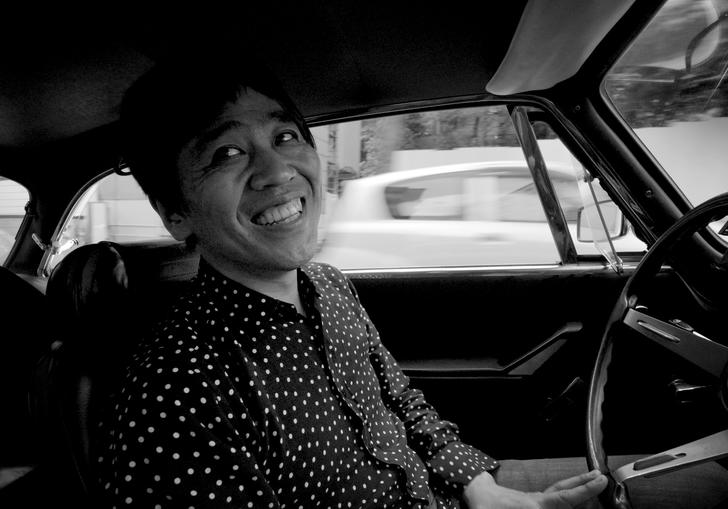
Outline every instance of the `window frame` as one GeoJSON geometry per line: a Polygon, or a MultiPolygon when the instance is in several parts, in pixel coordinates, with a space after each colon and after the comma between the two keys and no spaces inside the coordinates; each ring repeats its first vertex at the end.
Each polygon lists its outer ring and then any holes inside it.
{"type": "MultiPolygon", "coordinates": [[[[536,107],[539,111],[529,110],[528,115],[531,122],[543,122],[549,126],[575,158],[580,162],[594,178],[599,178],[602,188],[623,213],[633,229],[636,236],[646,244],[648,248],[657,238],[654,231],[647,223],[648,217],[642,206],[631,196],[627,185],[622,179],[618,172],[577,129],[563,114],[556,106],[548,101],[541,102],[528,100],[527,105],[536,107]]],[[[641,252],[622,251],[618,253],[626,265],[636,266],[643,256],[641,252]]],[[[600,89],[600,96],[608,110],[613,113],[615,118],[621,122],[623,127],[628,129],[601,90],[603,83],[600,89]]],[[[581,254],[578,262],[591,261],[598,259],[605,260],[602,256],[586,255],[581,254]]],[[[579,111],[587,107],[576,106],[574,110],[579,111]]]]}
{"type": "Polygon", "coordinates": [[[560,257],[563,264],[576,264],[578,260],[578,254],[573,240],[560,202],[548,173],[545,161],[538,144],[531,119],[525,106],[508,107],[509,112],[532,176],[560,257]]]}

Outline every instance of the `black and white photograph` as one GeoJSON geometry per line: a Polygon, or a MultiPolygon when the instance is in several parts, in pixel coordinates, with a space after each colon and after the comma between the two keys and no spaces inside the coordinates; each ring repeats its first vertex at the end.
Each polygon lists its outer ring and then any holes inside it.
{"type": "Polygon", "coordinates": [[[6,11],[0,43],[0,508],[149,509],[571,509],[728,509],[728,0],[514,0],[494,2],[216,1],[182,4],[24,5],[6,11]]]}

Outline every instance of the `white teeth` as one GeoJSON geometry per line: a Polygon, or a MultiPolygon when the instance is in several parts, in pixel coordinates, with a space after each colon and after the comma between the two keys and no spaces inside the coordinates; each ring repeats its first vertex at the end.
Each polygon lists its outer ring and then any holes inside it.
{"type": "Polygon", "coordinates": [[[302,212],[302,203],[300,198],[297,198],[283,204],[267,209],[254,217],[253,222],[259,225],[263,225],[284,224],[295,220],[302,212]]]}

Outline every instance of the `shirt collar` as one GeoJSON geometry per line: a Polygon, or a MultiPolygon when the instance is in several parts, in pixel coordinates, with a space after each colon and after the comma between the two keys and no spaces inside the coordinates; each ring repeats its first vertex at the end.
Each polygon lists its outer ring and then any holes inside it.
{"type": "MultiPolygon", "coordinates": [[[[268,312],[272,318],[274,312],[296,311],[292,304],[284,302],[259,292],[229,278],[221,273],[201,257],[195,284],[200,295],[205,297],[208,303],[212,305],[216,310],[225,312],[225,314],[245,311],[245,307],[257,316],[261,312],[268,312]]],[[[301,300],[308,315],[311,316],[311,311],[315,309],[315,302],[319,294],[318,290],[308,271],[304,267],[297,269],[297,280],[301,300]]]]}

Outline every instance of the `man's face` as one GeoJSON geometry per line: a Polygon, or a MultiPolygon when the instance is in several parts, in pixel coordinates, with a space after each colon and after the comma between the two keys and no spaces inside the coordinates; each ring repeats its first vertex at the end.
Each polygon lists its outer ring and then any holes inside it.
{"type": "Polygon", "coordinates": [[[314,149],[304,141],[299,129],[277,102],[249,88],[236,102],[228,104],[213,124],[184,146],[178,158],[182,193],[188,210],[174,215],[177,223],[166,221],[174,236],[180,239],[192,234],[196,236],[201,254],[220,271],[229,274],[242,272],[252,275],[263,275],[295,269],[308,261],[315,255],[321,196],[319,157],[314,149]]]}

